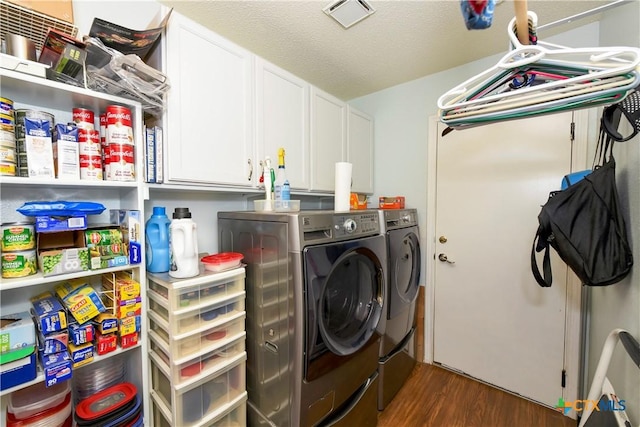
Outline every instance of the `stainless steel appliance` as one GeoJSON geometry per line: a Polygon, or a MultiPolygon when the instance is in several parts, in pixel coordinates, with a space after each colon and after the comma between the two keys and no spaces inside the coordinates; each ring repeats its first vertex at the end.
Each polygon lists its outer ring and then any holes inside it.
{"type": "Polygon", "coordinates": [[[379,326],[379,330],[383,336],[380,347],[378,409],[383,410],[398,392],[415,366],[414,335],[416,329],[415,316],[416,299],[418,294],[421,262],[417,213],[416,209],[394,210],[384,210],[379,211],[382,232],[386,237],[388,248],[388,275],[384,317],[379,326]]]}
{"type": "Polygon", "coordinates": [[[219,250],[244,253],[246,266],[247,359],[248,421],[251,426],[373,426],[377,425],[378,363],[381,337],[376,329],[383,313],[387,261],[385,237],[381,234],[379,216],[376,211],[339,214],[329,211],[303,211],[298,213],[218,212],[219,250]]]}

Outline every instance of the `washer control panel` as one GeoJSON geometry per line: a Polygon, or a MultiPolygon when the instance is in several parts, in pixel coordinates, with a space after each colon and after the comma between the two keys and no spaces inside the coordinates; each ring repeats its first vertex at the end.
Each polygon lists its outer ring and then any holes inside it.
{"type": "Polygon", "coordinates": [[[375,211],[370,213],[354,213],[336,214],[334,217],[334,234],[337,238],[349,236],[361,236],[365,235],[378,234],[380,230],[379,216],[375,211]]]}

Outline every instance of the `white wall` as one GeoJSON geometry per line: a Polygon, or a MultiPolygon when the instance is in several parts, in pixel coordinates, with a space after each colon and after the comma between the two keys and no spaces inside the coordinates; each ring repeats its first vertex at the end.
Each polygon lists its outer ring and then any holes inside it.
{"type": "MultiPolygon", "coordinates": [[[[475,74],[495,64],[499,55],[467,64],[444,72],[428,76],[350,101],[357,108],[375,117],[375,169],[376,196],[404,194],[410,207],[418,207],[421,229],[426,231],[426,180],[428,117],[437,114],[437,98],[447,90],[475,74]]],[[[640,339],[640,214],[640,135],[631,142],[617,144],[615,153],[618,165],[618,188],[624,210],[627,215],[631,241],[634,243],[635,269],[623,282],[608,287],[591,289],[591,302],[588,314],[590,321],[590,331],[588,335],[589,374],[585,381],[590,384],[604,340],[612,329],[621,327],[630,331],[636,338],[640,339]]],[[[620,45],[627,46],[640,46],[640,2],[636,1],[606,12],[601,22],[589,24],[548,39],[551,42],[573,47],[604,46],[620,45]]],[[[619,396],[628,402],[628,412],[633,425],[639,425],[640,419],[640,373],[619,347],[610,370],[610,376],[619,396]]],[[[421,231],[423,241],[434,238],[421,231]]],[[[595,139],[598,135],[592,131],[589,138],[595,139]]],[[[598,116],[593,112],[592,117],[598,121],[598,116]]],[[[538,34],[544,40],[544,31],[538,34]]],[[[590,146],[596,145],[593,139],[590,146]]]]}
{"type": "MultiPolygon", "coordinates": [[[[588,377],[587,382],[590,386],[605,338],[614,328],[623,328],[629,331],[636,339],[640,341],[640,135],[625,143],[617,143],[614,153],[617,165],[617,185],[634,253],[634,266],[630,275],[621,282],[607,287],[589,289],[590,306],[588,313],[590,327],[588,345],[588,377]]],[[[605,15],[601,21],[600,42],[602,46],[640,46],[640,2],[636,1],[629,4],[612,10],[605,15]]],[[[627,356],[621,345],[618,345],[609,369],[608,375],[619,397],[627,402],[627,413],[633,426],[640,425],[640,372],[627,356]]],[[[627,123],[623,118],[620,128],[627,123]]]]}

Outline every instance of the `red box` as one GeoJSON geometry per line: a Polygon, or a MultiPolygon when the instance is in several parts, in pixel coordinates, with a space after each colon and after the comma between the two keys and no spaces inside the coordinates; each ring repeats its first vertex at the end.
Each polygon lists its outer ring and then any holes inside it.
{"type": "Polygon", "coordinates": [[[139,335],[138,332],[137,332],[123,336],[120,337],[120,345],[122,349],[126,349],[127,348],[132,347],[138,344],[139,335]]]}
{"type": "Polygon", "coordinates": [[[379,209],[405,209],[405,196],[386,197],[383,196],[379,197],[379,209]]]}
{"type": "Polygon", "coordinates": [[[98,332],[97,331],[96,337],[95,346],[97,354],[100,355],[106,354],[117,349],[117,335],[114,333],[104,335],[98,332]]]}

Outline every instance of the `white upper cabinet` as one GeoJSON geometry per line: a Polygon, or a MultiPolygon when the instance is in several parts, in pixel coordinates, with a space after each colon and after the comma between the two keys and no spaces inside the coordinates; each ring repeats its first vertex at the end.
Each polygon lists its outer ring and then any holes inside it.
{"type": "Polygon", "coordinates": [[[308,190],[310,186],[309,159],[309,98],[310,86],[307,82],[272,64],[256,56],[255,69],[255,90],[256,110],[255,121],[256,155],[254,182],[258,183],[261,171],[258,162],[268,156],[272,159],[272,168],[277,169],[278,150],[282,146],[285,150],[285,159],[286,173],[292,189],[308,190]]]}
{"type": "Polygon", "coordinates": [[[373,138],[374,132],[373,119],[364,113],[356,110],[349,106],[348,109],[348,152],[347,161],[353,164],[352,177],[352,192],[371,194],[373,193],[373,149],[374,143],[373,138]]]}
{"type": "Polygon", "coordinates": [[[173,11],[168,25],[166,37],[166,72],[172,85],[167,97],[165,140],[167,173],[167,181],[222,185],[253,186],[254,158],[252,108],[252,84],[253,54],[179,14],[173,11]]]}
{"type": "Polygon", "coordinates": [[[312,86],[311,91],[311,180],[310,191],[333,192],[335,183],[335,163],[346,159],[346,133],[347,105],[340,100],[312,86]]]}

